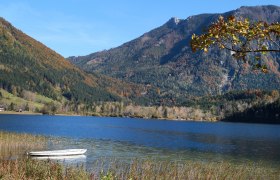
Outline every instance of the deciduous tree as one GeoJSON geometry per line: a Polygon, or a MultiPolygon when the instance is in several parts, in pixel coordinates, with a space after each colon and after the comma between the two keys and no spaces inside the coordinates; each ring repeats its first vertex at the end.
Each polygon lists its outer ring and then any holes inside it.
{"type": "Polygon", "coordinates": [[[263,72],[267,72],[267,66],[261,63],[261,56],[266,54],[268,52],[280,53],[280,24],[277,22],[270,24],[264,21],[250,22],[249,19],[239,18],[232,16],[226,19],[224,17],[220,16],[217,21],[210,25],[204,34],[200,35],[193,34],[192,36],[191,45],[192,51],[197,52],[195,51],[202,50],[207,53],[210,47],[218,46],[221,49],[225,49],[230,51],[235,58],[245,60],[243,61],[248,61],[248,55],[254,52],[254,60],[257,62],[252,64],[256,67],[255,68],[260,68],[263,72]]]}

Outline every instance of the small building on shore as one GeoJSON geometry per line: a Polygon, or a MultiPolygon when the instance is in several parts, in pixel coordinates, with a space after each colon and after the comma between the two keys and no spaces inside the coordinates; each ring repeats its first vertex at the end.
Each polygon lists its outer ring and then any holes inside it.
{"type": "Polygon", "coordinates": [[[2,112],[6,110],[2,107],[0,107],[0,112],[2,112]]]}

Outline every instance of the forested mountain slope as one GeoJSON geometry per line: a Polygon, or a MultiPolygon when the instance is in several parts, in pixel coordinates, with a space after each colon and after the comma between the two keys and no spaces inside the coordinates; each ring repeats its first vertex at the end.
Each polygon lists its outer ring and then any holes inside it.
{"type": "Polygon", "coordinates": [[[141,96],[141,92],[146,91],[145,87],[125,82],[102,75],[85,73],[65,59],[60,55],[39,42],[30,37],[14,27],[8,22],[2,18],[0,18],[0,89],[6,90],[14,95],[25,99],[33,93],[33,97],[36,94],[42,95],[57,102],[69,102],[73,104],[91,104],[95,102],[106,101],[120,101],[126,99],[135,99],[136,102],[141,96]]]}

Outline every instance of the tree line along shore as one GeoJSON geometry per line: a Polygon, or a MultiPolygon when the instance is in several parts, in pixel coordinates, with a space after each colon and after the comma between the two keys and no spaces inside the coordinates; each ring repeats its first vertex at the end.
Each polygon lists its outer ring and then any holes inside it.
{"type": "Polygon", "coordinates": [[[109,102],[94,102],[86,104],[67,101],[59,102],[30,92],[22,98],[16,97],[12,94],[2,90],[2,97],[0,97],[0,113],[13,114],[32,114],[65,115],[107,116],[118,117],[152,118],[157,119],[181,120],[210,121],[250,122],[273,123],[280,123],[280,108],[279,90],[268,91],[256,90],[239,91],[227,93],[223,95],[199,97],[195,97],[176,105],[166,105],[162,103],[158,103],[157,105],[143,105],[125,101],[109,102]]]}

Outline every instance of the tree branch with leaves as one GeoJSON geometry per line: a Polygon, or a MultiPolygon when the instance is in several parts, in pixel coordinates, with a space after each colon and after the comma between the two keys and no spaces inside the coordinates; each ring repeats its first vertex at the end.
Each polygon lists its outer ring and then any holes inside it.
{"type": "Polygon", "coordinates": [[[280,25],[278,22],[269,24],[263,21],[251,22],[247,19],[239,18],[232,16],[226,19],[224,17],[220,16],[217,21],[210,25],[204,34],[200,35],[192,34],[191,47],[193,52],[201,50],[208,53],[208,49],[215,46],[221,49],[225,49],[230,51],[233,56],[237,59],[241,59],[247,62],[249,54],[254,53],[254,58],[258,63],[254,65],[256,68],[260,69],[264,72],[267,72],[267,67],[261,63],[261,55],[269,52],[280,53],[280,25]]]}

